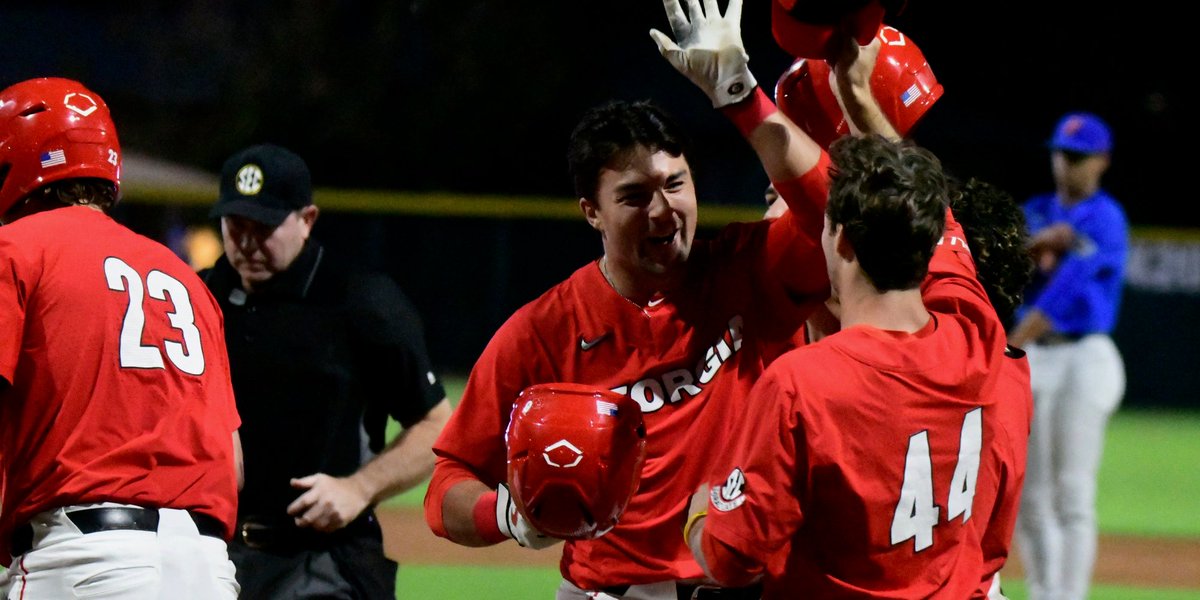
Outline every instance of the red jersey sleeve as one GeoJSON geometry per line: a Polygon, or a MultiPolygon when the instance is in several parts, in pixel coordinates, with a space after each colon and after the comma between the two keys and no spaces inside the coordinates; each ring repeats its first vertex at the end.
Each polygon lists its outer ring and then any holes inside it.
{"type": "Polygon", "coordinates": [[[17,245],[6,239],[0,239],[0,331],[4,331],[6,335],[0,336],[0,376],[12,384],[21,348],[24,330],[26,293],[30,287],[26,280],[28,270],[21,250],[17,245]]]}
{"type": "Polygon", "coordinates": [[[999,343],[999,350],[1003,350],[1003,328],[988,298],[985,290],[978,280],[974,262],[961,225],[955,220],[951,211],[947,208],[945,231],[932,256],[928,273],[921,287],[923,301],[929,310],[942,313],[960,315],[972,323],[978,328],[983,339],[999,343]]]}
{"type": "Polygon", "coordinates": [[[750,585],[762,577],[767,569],[761,564],[744,556],[734,548],[709,535],[703,535],[701,539],[702,550],[712,578],[725,587],[740,587],[750,585]]]}
{"type": "MultiPolygon", "coordinates": [[[[710,497],[709,510],[702,532],[703,548],[715,548],[715,556],[706,556],[711,572],[737,580],[732,571],[749,568],[752,573],[762,572],[803,523],[803,510],[796,490],[804,488],[805,473],[797,471],[799,465],[807,464],[799,418],[794,410],[795,388],[777,361],[755,385],[749,395],[747,414],[758,415],[755,426],[747,423],[738,430],[725,481],[717,483],[710,497]]],[[[735,583],[718,576],[723,583],[735,583]]]]}
{"type": "Polygon", "coordinates": [[[804,175],[791,180],[773,183],[789,209],[771,224],[768,234],[766,267],[769,275],[776,278],[793,294],[823,299],[828,296],[829,284],[820,240],[823,229],[824,214],[829,186],[829,156],[823,151],[818,163],[804,175]]]}

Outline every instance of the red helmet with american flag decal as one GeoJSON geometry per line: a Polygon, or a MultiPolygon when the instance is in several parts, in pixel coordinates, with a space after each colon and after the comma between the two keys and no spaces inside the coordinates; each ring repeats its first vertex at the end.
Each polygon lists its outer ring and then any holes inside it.
{"type": "MultiPolygon", "coordinates": [[[[929,109],[943,94],[943,87],[938,81],[923,54],[912,39],[893,27],[884,25],[876,32],[881,44],[871,79],[872,92],[882,111],[900,135],[907,136],[929,109]]],[[[821,59],[798,58],[777,82],[775,93],[779,109],[825,148],[838,137],[849,133],[849,128],[831,87],[831,67],[821,59]]]]}
{"type": "Polygon", "coordinates": [[[29,193],[51,182],[73,178],[90,178],[106,180],[119,187],[120,179],[120,148],[115,127],[106,104],[100,96],[76,81],[59,78],[39,78],[17,83],[0,92],[0,215],[7,213],[10,208],[29,193]]]}

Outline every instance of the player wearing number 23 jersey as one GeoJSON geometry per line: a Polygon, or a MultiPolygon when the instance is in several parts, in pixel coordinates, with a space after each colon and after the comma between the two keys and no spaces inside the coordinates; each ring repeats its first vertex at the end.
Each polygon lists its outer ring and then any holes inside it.
{"type": "Polygon", "coordinates": [[[119,199],[121,159],[115,128],[104,101],[77,81],[41,77],[0,90],[0,320],[0,563],[10,568],[0,574],[0,597],[28,600],[86,597],[95,600],[233,600],[239,592],[226,548],[235,516],[240,461],[236,431],[238,427],[219,307],[195,272],[166,247],[117,223],[107,213],[119,199]]]}
{"type": "Polygon", "coordinates": [[[0,557],[9,557],[8,541],[15,526],[50,508],[99,502],[185,509],[218,518],[231,532],[237,496],[231,435],[239,424],[229,379],[220,311],[210,293],[192,270],[165,247],[122,226],[103,213],[82,205],[45,211],[0,227],[0,366],[0,376],[12,382],[12,388],[0,394],[0,456],[6,477],[0,524],[0,557]]]}

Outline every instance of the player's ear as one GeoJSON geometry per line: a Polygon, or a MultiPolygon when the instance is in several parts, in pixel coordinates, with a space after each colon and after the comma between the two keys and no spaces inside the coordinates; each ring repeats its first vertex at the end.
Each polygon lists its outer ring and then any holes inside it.
{"type": "Polygon", "coordinates": [[[603,227],[598,215],[599,208],[596,202],[584,197],[579,197],[579,205],[580,209],[590,226],[598,231],[603,231],[603,227]]]}
{"type": "Polygon", "coordinates": [[[848,239],[845,235],[845,227],[840,225],[833,225],[834,246],[837,253],[843,260],[850,261],[855,260],[855,252],[853,247],[848,239]]]}

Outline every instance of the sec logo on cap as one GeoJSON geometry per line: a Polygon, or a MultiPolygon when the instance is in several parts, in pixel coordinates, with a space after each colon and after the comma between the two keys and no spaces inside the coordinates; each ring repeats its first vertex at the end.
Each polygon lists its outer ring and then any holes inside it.
{"type": "Polygon", "coordinates": [[[256,195],[261,191],[263,184],[263,173],[259,166],[254,164],[247,164],[240,168],[236,175],[236,187],[238,192],[243,195],[256,195]]]}

